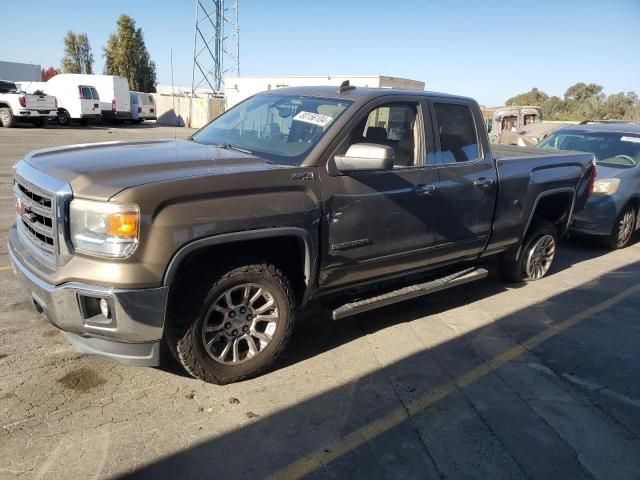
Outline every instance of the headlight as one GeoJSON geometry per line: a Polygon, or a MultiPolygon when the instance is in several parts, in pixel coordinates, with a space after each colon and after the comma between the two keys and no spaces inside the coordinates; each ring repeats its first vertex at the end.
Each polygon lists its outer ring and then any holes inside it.
{"type": "Polygon", "coordinates": [[[125,257],[132,254],[136,247],[138,242],[140,215],[138,206],[131,204],[122,204],[74,199],[70,205],[70,230],[71,240],[76,250],[80,252],[102,256],[113,257],[125,257]]]}
{"type": "Polygon", "coordinates": [[[596,180],[594,185],[593,194],[596,195],[611,195],[615,193],[618,189],[620,184],[620,179],[616,178],[611,179],[606,179],[596,180]]]}

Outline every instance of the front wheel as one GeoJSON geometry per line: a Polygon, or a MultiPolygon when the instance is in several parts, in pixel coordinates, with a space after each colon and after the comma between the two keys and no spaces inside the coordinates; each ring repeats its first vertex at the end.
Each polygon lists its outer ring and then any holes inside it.
{"type": "Polygon", "coordinates": [[[637,215],[635,209],[632,205],[627,205],[617,218],[611,234],[606,239],[607,246],[612,249],[620,249],[626,247],[630,241],[636,226],[637,215]]]}
{"type": "Polygon", "coordinates": [[[538,218],[531,225],[523,243],[523,246],[517,259],[513,260],[505,258],[502,258],[500,262],[500,271],[503,278],[510,282],[527,282],[541,279],[547,274],[554,260],[557,247],[557,231],[555,226],[550,222],[544,219],[538,218]]]}
{"type": "Polygon", "coordinates": [[[166,338],[169,347],[186,371],[195,377],[210,383],[223,384],[239,381],[256,376],[267,369],[284,349],[292,333],[295,304],[292,286],[282,272],[273,265],[265,264],[250,264],[231,269],[213,283],[191,314],[186,303],[192,303],[192,299],[184,298],[182,303],[186,308],[178,308],[170,315],[166,338]]]}

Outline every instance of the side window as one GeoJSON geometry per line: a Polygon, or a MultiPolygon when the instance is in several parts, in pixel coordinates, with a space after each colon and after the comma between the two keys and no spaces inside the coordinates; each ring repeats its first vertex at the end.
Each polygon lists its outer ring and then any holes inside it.
{"type": "Polygon", "coordinates": [[[92,99],[92,96],[90,88],[86,87],[81,87],[83,98],[84,99],[92,99]]]}
{"type": "Polygon", "coordinates": [[[97,91],[94,87],[91,87],[90,89],[92,93],[92,96],[94,100],[99,100],[99,95],[97,91]]]}
{"type": "Polygon", "coordinates": [[[393,148],[395,156],[395,167],[398,168],[414,166],[419,164],[418,159],[419,144],[417,140],[419,132],[418,125],[418,104],[413,102],[402,102],[383,105],[371,110],[367,116],[350,134],[343,153],[352,145],[358,143],[372,143],[384,145],[393,148]]]}
{"type": "Polygon", "coordinates": [[[470,161],[479,158],[479,148],[473,116],[471,111],[468,106],[463,105],[444,103],[435,103],[434,108],[438,127],[438,131],[440,142],[440,163],[456,163],[470,161]]]}

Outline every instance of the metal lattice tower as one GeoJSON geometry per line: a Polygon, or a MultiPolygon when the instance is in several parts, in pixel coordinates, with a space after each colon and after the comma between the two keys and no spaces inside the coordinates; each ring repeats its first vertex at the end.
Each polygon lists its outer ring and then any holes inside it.
{"type": "Polygon", "coordinates": [[[239,49],[238,0],[196,0],[193,65],[191,93],[193,97],[198,88],[210,88],[216,92],[220,92],[222,88],[224,75],[232,72],[239,76],[240,72],[239,49]],[[225,8],[225,4],[231,6],[225,8]]]}

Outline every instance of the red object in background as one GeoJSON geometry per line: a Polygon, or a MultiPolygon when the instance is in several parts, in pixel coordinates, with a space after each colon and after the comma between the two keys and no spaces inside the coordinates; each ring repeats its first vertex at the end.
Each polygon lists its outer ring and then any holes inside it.
{"type": "Polygon", "coordinates": [[[116,100],[114,99],[112,99],[112,112],[116,112],[116,100]]]}
{"type": "Polygon", "coordinates": [[[41,70],[41,81],[45,82],[54,76],[60,73],[58,70],[53,67],[50,67],[45,70],[43,67],[41,70]]]}

